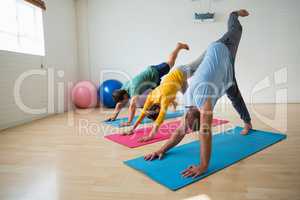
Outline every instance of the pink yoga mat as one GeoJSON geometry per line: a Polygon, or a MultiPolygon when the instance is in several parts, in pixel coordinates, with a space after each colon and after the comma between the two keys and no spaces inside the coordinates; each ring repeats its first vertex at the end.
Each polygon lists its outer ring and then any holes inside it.
{"type": "MultiPolygon", "coordinates": [[[[179,120],[176,121],[168,122],[163,124],[160,128],[158,132],[152,140],[145,142],[138,142],[138,139],[149,134],[152,128],[153,127],[148,127],[137,129],[133,135],[127,135],[123,136],[123,135],[119,133],[115,133],[104,137],[110,140],[130,148],[133,148],[157,142],[164,140],[169,139],[172,133],[178,128],[180,124],[179,120]]],[[[213,119],[213,123],[211,125],[216,126],[230,122],[226,120],[217,119],[213,119]]]]}

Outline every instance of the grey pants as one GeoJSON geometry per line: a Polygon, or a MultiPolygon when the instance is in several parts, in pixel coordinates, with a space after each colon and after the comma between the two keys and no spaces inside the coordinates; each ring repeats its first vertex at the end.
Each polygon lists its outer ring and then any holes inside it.
{"type": "MultiPolygon", "coordinates": [[[[246,123],[250,123],[251,121],[250,115],[247,108],[239,89],[237,83],[235,75],[235,59],[237,51],[240,41],[242,33],[242,27],[238,19],[238,15],[236,12],[232,12],[228,20],[228,31],[216,42],[221,42],[226,45],[230,52],[233,69],[233,76],[234,84],[226,92],[227,96],[231,101],[235,109],[239,114],[241,119],[246,123]]],[[[197,59],[190,63],[186,65],[181,66],[177,67],[186,74],[187,78],[191,77],[200,65],[205,56],[205,52],[200,55],[197,59]]],[[[183,91],[184,93],[186,88],[185,87],[183,91]]]]}
{"type": "Polygon", "coordinates": [[[228,97],[231,101],[235,109],[239,114],[242,120],[246,123],[250,123],[251,121],[250,115],[247,108],[239,89],[238,86],[235,75],[235,58],[242,34],[242,27],[238,19],[238,15],[236,12],[232,12],[230,15],[228,22],[228,31],[217,41],[223,43],[226,45],[230,52],[232,57],[231,57],[233,69],[233,75],[234,85],[229,88],[226,92],[226,93],[228,97]]]}

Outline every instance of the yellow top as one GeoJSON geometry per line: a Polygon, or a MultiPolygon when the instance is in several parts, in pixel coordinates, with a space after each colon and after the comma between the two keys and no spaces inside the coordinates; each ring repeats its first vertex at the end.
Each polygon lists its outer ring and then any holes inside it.
{"type": "Polygon", "coordinates": [[[150,93],[149,93],[141,114],[138,120],[139,120],[144,117],[146,112],[152,105],[156,104],[160,104],[160,112],[155,122],[157,125],[161,125],[163,122],[169,105],[176,99],[176,95],[179,90],[181,90],[184,85],[186,81],[186,77],[184,73],[179,69],[175,69],[166,75],[161,84],[150,93]]]}

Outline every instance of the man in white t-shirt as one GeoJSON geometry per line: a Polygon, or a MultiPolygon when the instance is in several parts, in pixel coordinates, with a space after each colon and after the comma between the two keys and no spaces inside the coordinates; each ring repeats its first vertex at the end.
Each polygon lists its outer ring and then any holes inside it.
{"type": "Polygon", "coordinates": [[[238,19],[239,16],[244,17],[250,15],[247,11],[242,9],[231,13],[228,22],[228,30],[221,39],[209,45],[204,55],[186,67],[187,71],[190,70],[193,72],[189,87],[185,93],[185,97],[186,113],[180,128],[178,128],[166,144],[158,150],[145,156],[145,159],[150,161],[157,158],[161,158],[167,151],[178,144],[184,137],[188,130],[198,131],[201,145],[200,153],[201,163],[198,165],[192,165],[182,172],[183,177],[196,177],[204,173],[208,168],[211,155],[212,135],[211,130],[213,109],[218,99],[226,93],[234,107],[240,115],[245,124],[244,129],[240,134],[247,134],[252,127],[249,113],[237,85],[234,70],[234,61],[242,33],[242,27],[238,19]]]}

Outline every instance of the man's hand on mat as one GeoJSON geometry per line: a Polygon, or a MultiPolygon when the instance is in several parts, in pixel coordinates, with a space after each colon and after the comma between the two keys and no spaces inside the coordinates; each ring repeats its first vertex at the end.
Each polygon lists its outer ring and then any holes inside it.
{"type": "Polygon", "coordinates": [[[164,155],[164,152],[158,151],[156,152],[154,152],[144,156],[144,159],[147,161],[151,161],[158,158],[160,161],[164,155]]]}
{"type": "Polygon", "coordinates": [[[247,135],[252,128],[252,124],[250,123],[245,123],[244,128],[241,132],[242,135],[247,135]]]}
{"type": "Polygon", "coordinates": [[[199,176],[207,171],[207,167],[205,166],[200,166],[202,165],[197,166],[193,165],[189,167],[182,172],[181,171],[182,176],[186,178],[190,177],[195,178],[199,176]]]}
{"type": "Polygon", "coordinates": [[[249,16],[249,12],[248,11],[244,9],[240,9],[238,12],[238,15],[242,17],[244,17],[249,16]]]}
{"type": "Polygon", "coordinates": [[[155,137],[151,135],[148,136],[145,136],[138,139],[138,142],[146,142],[151,140],[155,137]]]}
{"type": "Polygon", "coordinates": [[[130,126],[132,124],[129,122],[124,122],[120,124],[120,127],[130,126]]]}

